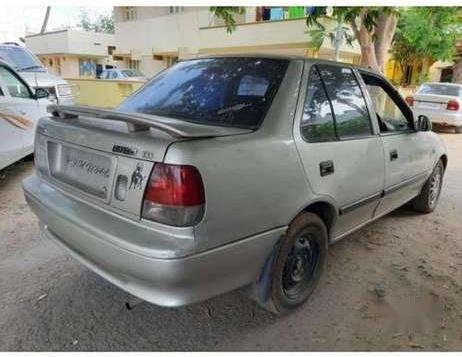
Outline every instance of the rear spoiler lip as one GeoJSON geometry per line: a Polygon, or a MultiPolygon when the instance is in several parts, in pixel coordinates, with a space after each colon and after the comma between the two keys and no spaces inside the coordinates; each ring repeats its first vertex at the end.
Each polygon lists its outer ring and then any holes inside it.
{"type": "Polygon", "coordinates": [[[248,129],[208,125],[195,123],[153,115],[137,113],[130,113],[87,106],[69,105],[58,105],[52,104],[47,107],[47,111],[51,114],[54,119],[72,119],[81,116],[89,116],[96,119],[105,120],[121,121],[126,123],[130,132],[147,131],[151,128],[158,129],[166,133],[175,138],[196,138],[225,136],[252,133],[254,130],[248,129]]]}

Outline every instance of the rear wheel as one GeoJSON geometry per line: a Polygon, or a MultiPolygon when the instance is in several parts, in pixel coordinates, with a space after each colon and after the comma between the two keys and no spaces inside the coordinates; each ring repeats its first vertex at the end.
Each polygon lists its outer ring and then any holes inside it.
{"type": "Polygon", "coordinates": [[[429,213],[433,211],[436,207],[438,203],[440,195],[444,172],[444,166],[441,160],[439,160],[432,173],[423,187],[421,192],[411,203],[413,208],[417,211],[425,213],[429,213]]]}
{"type": "Polygon", "coordinates": [[[316,215],[312,213],[303,213],[296,218],[290,225],[277,253],[271,272],[269,291],[269,299],[262,305],[267,309],[277,314],[289,312],[303,304],[308,298],[314,290],[317,285],[324,270],[327,256],[328,239],[328,235],[326,227],[323,221],[316,215]]]}

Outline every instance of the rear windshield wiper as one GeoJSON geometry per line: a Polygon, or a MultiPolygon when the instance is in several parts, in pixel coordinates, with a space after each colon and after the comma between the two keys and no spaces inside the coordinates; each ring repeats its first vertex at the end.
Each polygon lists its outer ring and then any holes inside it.
{"type": "Polygon", "coordinates": [[[218,110],[217,113],[219,115],[229,112],[239,111],[240,110],[244,108],[252,105],[253,104],[244,103],[240,103],[229,107],[218,110]]]}

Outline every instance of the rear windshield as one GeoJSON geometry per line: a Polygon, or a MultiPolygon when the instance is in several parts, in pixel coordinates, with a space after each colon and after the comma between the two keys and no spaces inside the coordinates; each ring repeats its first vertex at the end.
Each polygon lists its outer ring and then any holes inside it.
{"type": "Polygon", "coordinates": [[[289,61],[277,59],[247,58],[215,58],[209,59],[188,60],[177,64],[162,72],[151,80],[139,91],[122,103],[117,109],[123,111],[159,115],[192,122],[213,125],[249,128],[255,129],[260,125],[276,93],[285,74],[289,61]]]}
{"type": "Polygon", "coordinates": [[[427,94],[444,95],[451,96],[462,97],[462,90],[460,87],[452,85],[436,84],[423,84],[420,88],[418,92],[418,93],[423,94],[427,94]]]}

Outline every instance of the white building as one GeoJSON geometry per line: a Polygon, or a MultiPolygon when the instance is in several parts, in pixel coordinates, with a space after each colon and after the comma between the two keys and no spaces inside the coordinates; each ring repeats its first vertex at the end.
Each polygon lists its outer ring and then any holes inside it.
{"type": "Polygon", "coordinates": [[[115,48],[115,42],[114,35],[103,33],[89,32],[70,29],[64,29],[26,36],[26,47],[33,52],[50,71],[64,78],[95,78],[96,72],[102,70],[107,67],[110,68],[115,64],[112,57],[112,53],[115,48]]]}
{"type": "MultiPolygon", "coordinates": [[[[290,18],[287,8],[281,8],[282,18],[267,20],[263,20],[261,14],[261,8],[253,7],[247,7],[245,13],[236,17],[237,23],[236,29],[232,34],[228,34],[221,20],[213,18],[207,7],[114,7],[115,37],[116,49],[114,57],[123,62],[124,66],[138,69],[150,76],[170,65],[178,58],[184,58],[207,54],[265,53],[288,54],[295,54],[305,56],[315,56],[325,58],[333,58],[334,49],[330,41],[326,39],[318,53],[308,47],[309,37],[307,32],[306,17],[290,18]]],[[[346,45],[342,46],[340,53],[341,61],[359,63],[360,57],[360,49],[356,42],[353,47],[346,45]]],[[[336,25],[333,21],[326,20],[325,25],[332,28],[336,25]]]]}

